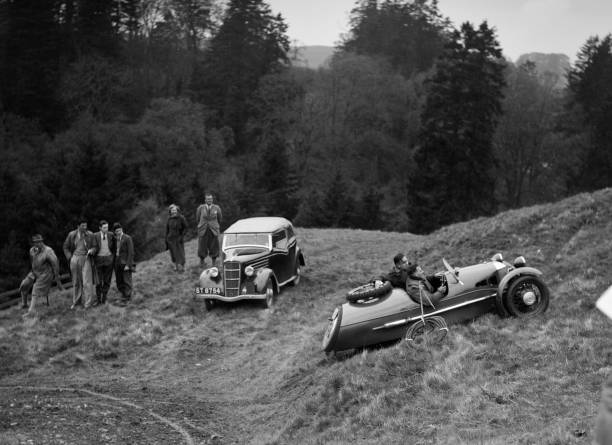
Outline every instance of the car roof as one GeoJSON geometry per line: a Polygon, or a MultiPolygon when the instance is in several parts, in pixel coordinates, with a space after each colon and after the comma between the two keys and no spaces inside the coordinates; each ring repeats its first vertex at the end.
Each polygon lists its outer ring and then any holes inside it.
{"type": "Polygon", "coordinates": [[[254,217],[238,220],[226,229],[224,233],[270,233],[282,228],[291,226],[291,222],[283,217],[254,217]]]}

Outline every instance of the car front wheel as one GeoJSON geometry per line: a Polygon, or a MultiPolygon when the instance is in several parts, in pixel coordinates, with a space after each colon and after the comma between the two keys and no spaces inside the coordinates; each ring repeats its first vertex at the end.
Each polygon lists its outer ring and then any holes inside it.
{"type": "Polygon", "coordinates": [[[506,294],[504,303],[511,314],[517,317],[525,318],[534,316],[545,312],[549,303],[549,292],[547,287],[541,279],[535,276],[521,276],[511,283],[506,294]]]}
{"type": "Polygon", "coordinates": [[[273,306],[275,298],[274,287],[271,279],[268,279],[265,289],[265,300],[263,300],[264,306],[266,308],[270,308],[273,306]]]}

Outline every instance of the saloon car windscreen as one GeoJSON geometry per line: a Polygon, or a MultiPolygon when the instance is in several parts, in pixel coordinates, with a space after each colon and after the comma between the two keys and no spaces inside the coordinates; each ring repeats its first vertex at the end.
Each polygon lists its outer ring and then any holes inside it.
{"type": "Polygon", "coordinates": [[[255,233],[246,233],[244,234],[225,234],[223,241],[223,248],[225,249],[240,246],[259,246],[265,248],[269,248],[269,243],[270,241],[269,234],[255,233]]]}

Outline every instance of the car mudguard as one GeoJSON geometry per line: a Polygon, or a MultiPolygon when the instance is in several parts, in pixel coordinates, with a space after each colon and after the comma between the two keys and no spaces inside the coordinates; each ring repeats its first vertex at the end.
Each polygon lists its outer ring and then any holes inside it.
{"type": "Polygon", "coordinates": [[[299,265],[301,266],[305,266],[305,259],[303,255],[303,254],[299,248],[298,251],[298,257],[299,265]]]}
{"type": "Polygon", "coordinates": [[[254,283],[258,293],[262,293],[266,285],[267,282],[271,277],[274,288],[276,294],[279,295],[279,289],[277,280],[275,275],[271,268],[262,268],[256,270],[254,279],[254,283]]]}
{"type": "Polygon", "coordinates": [[[498,310],[500,316],[509,316],[510,314],[503,304],[503,297],[504,291],[508,286],[511,281],[515,278],[519,276],[524,276],[526,275],[539,276],[544,274],[541,271],[535,268],[529,267],[521,267],[513,270],[503,277],[499,284],[495,301],[497,310],[498,310]]]}

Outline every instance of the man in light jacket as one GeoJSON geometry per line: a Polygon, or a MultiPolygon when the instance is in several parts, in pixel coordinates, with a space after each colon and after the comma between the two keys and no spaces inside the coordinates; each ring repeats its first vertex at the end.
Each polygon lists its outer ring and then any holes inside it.
{"type": "Polygon", "coordinates": [[[66,258],[69,262],[73,286],[73,303],[70,309],[74,309],[78,304],[84,304],[85,308],[93,306],[94,302],[94,287],[92,263],[91,256],[95,252],[94,237],[92,232],[87,229],[87,220],[84,218],[80,218],[78,228],[69,233],[63,244],[63,250],[66,258]]]}
{"type": "Polygon", "coordinates": [[[205,258],[210,255],[214,267],[219,253],[219,242],[218,238],[220,233],[220,227],[222,220],[222,215],[221,208],[217,205],[213,203],[213,196],[210,192],[205,194],[205,203],[198,207],[196,213],[196,221],[198,233],[198,255],[200,259],[200,265],[205,268],[205,258]]]}

